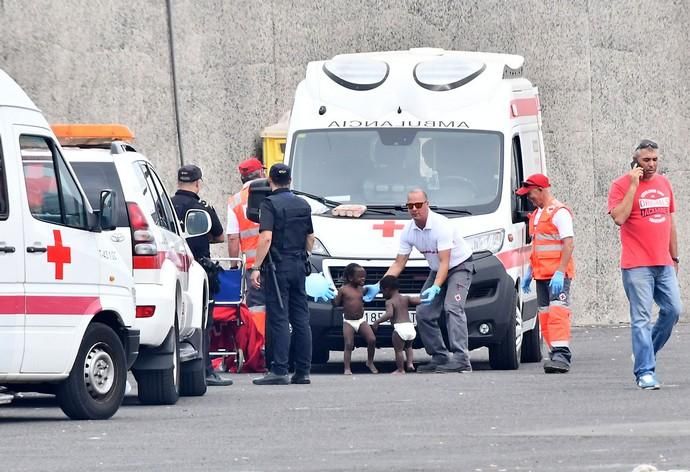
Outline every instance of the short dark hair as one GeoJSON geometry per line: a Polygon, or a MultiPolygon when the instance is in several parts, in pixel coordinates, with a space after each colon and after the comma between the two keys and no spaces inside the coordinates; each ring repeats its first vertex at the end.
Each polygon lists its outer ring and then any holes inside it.
{"type": "Polygon", "coordinates": [[[380,280],[380,288],[383,290],[389,289],[394,290],[399,290],[399,281],[397,277],[392,275],[387,275],[380,280]]]}
{"type": "Polygon", "coordinates": [[[345,282],[350,282],[354,276],[356,271],[363,268],[362,266],[356,263],[349,263],[345,268],[343,274],[343,278],[345,282]]]}

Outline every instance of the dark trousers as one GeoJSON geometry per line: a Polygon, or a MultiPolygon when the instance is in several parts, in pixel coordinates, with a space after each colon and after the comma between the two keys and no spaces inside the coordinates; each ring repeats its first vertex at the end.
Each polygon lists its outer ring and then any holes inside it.
{"type": "Polygon", "coordinates": [[[270,349],[271,359],[270,370],[276,375],[287,375],[289,358],[291,351],[293,356],[296,374],[309,374],[311,366],[312,345],[308,306],[305,285],[306,272],[303,259],[285,259],[276,266],[276,274],[279,290],[276,289],[274,281],[270,271],[262,272],[262,285],[266,298],[267,324],[266,328],[267,336],[270,341],[270,349]],[[284,304],[282,310],[279,303],[279,296],[284,304]]]}
{"type": "Polygon", "coordinates": [[[205,359],[206,369],[206,375],[207,377],[214,373],[214,371],[209,353],[210,352],[211,336],[211,332],[213,325],[213,315],[214,303],[210,302],[208,306],[208,314],[203,334],[204,338],[203,354],[205,359]]]}

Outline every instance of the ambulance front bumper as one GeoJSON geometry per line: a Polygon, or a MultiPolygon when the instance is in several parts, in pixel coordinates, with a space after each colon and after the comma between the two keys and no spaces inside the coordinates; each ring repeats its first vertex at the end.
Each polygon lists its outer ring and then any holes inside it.
{"type": "MultiPolygon", "coordinates": [[[[468,326],[469,348],[473,349],[499,343],[503,340],[509,324],[514,322],[515,308],[513,301],[515,282],[506,271],[502,263],[492,253],[474,253],[473,259],[476,272],[473,277],[465,308],[468,326]]],[[[310,320],[314,342],[322,345],[327,344],[331,350],[343,350],[342,329],[342,311],[334,308],[329,304],[309,300],[310,320]]],[[[428,267],[412,267],[408,266],[400,276],[401,292],[418,295],[428,274],[428,267]]],[[[331,260],[323,265],[323,257],[312,257],[312,263],[319,272],[324,267],[329,270],[334,279],[338,279],[338,270],[331,260]]],[[[382,347],[391,347],[391,328],[382,326],[377,335],[377,346],[382,347]]],[[[389,267],[388,266],[367,266],[367,284],[379,279],[389,267]]],[[[385,310],[383,299],[379,297],[372,302],[365,304],[365,312],[381,312],[385,310]]],[[[415,342],[417,347],[421,347],[419,335],[415,342]]],[[[343,266],[342,262],[337,267],[343,266]]],[[[361,339],[356,344],[360,345],[361,339]]]]}

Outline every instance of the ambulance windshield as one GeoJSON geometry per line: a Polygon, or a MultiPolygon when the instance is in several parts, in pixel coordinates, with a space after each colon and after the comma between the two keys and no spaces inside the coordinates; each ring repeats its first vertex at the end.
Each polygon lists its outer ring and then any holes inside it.
{"type": "Polygon", "coordinates": [[[354,203],[376,206],[402,205],[406,200],[408,191],[419,187],[426,191],[430,202],[434,206],[469,210],[473,215],[494,212],[499,204],[501,195],[503,138],[500,132],[465,130],[448,130],[421,128],[398,128],[349,129],[303,131],[295,134],[290,161],[292,168],[293,188],[343,203],[354,203]]]}

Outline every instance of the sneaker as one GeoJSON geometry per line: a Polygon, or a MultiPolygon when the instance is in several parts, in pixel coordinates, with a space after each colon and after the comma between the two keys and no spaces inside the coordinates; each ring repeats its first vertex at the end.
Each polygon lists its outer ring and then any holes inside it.
{"type": "Polygon", "coordinates": [[[270,371],[262,377],[257,378],[253,379],[253,384],[258,385],[288,385],[290,382],[288,375],[277,375],[270,371]]]}
{"type": "Polygon", "coordinates": [[[290,383],[293,384],[311,384],[311,382],[309,374],[294,374],[290,379],[290,383]]]}
{"type": "Polygon", "coordinates": [[[206,386],[228,386],[234,384],[232,379],[222,377],[216,373],[212,373],[206,377],[206,386]]]}
{"type": "Polygon", "coordinates": [[[437,362],[431,361],[427,363],[417,367],[417,372],[420,373],[434,373],[441,364],[437,362]]]}
{"type": "Polygon", "coordinates": [[[543,366],[544,372],[548,374],[557,373],[566,373],[570,371],[570,366],[567,362],[559,360],[546,360],[543,366]]]}
{"type": "Polygon", "coordinates": [[[437,366],[434,372],[439,373],[454,373],[471,372],[472,370],[471,366],[457,362],[453,361],[449,361],[448,363],[442,364],[437,366]]]}
{"type": "Polygon", "coordinates": [[[655,390],[660,388],[660,384],[656,378],[654,373],[647,373],[640,376],[637,380],[637,386],[642,389],[651,390],[655,390]]]}

